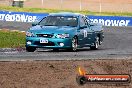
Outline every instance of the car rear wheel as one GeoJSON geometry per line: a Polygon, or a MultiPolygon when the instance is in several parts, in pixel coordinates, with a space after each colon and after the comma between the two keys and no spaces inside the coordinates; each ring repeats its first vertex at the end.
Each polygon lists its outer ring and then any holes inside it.
{"type": "Polygon", "coordinates": [[[93,47],[92,45],[90,48],[92,50],[97,50],[99,46],[99,37],[97,37],[95,42],[93,47]]]}
{"type": "Polygon", "coordinates": [[[72,40],[72,46],[71,50],[73,51],[77,51],[77,38],[75,36],[72,40]]]}
{"type": "Polygon", "coordinates": [[[26,47],[26,51],[29,52],[33,52],[37,49],[34,47],[26,47]]]}

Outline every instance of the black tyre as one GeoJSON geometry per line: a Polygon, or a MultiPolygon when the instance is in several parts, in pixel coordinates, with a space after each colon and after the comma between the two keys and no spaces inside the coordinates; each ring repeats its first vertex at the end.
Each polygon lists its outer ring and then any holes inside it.
{"type": "Polygon", "coordinates": [[[97,50],[99,46],[99,37],[97,37],[95,42],[93,47],[92,45],[90,48],[92,50],[97,50]]]}
{"type": "Polygon", "coordinates": [[[78,41],[76,37],[75,36],[72,40],[72,44],[71,51],[77,51],[77,41],[78,41]]]}
{"type": "Polygon", "coordinates": [[[33,52],[37,49],[34,47],[26,47],[26,51],[29,52],[33,52]]]}

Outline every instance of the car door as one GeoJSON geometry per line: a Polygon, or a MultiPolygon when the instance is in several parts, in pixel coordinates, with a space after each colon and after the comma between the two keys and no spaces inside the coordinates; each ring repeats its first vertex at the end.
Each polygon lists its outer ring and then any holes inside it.
{"type": "Polygon", "coordinates": [[[87,31],[87,45],[92,45],[90,44],[94,43],[96,34],[95,35],[95,31],[91,28],[90,21],[88,18],[85,18],[86,22],[88,26],[87,31]]]}
{"type": "Polygon", "coordinates": [[[79,27],[78,32],[79,36],[78,34],[78,40],[79,38],[78,44],[83,47],[83,45],[84,47],[87,42],[86,39],[87,41],[87,30],[88,26],[85,21],[83,16],[80,16],[79,21],[79,27]]]}
{"type": "Polygon", "coordinates": [[[88,19],[84,16],[82,17],[83,23],[82,27],[83,26],[82,32],[83,30],[83,37],[82,35],[83,39],[82,43],[84,44],[81,44],[85,47],[89,47],[93,42],[94,44],[96,34],[95,33],[93,29],[92,29],[90,24],[90,20],[88,19]]]}

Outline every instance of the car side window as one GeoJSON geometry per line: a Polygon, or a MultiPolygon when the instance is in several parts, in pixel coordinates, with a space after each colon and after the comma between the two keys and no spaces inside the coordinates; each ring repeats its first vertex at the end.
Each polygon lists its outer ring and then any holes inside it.
{"type": "Polygon", "coordinates": [[[87,24],[89,27],[91,22],[89,18],[86,18],[87,22],[87,24]]]}
{"type": "Polygon", "coordinates": [[[88,24],[87,19],[86,18],[82,16],[80,19],[80,27],[87,26],[88,24]]]}
{"type": "Polygon", "coordinates": [[[81,27],[85,26],[85,22],[83,18],[84,17],[80,17],[80,27],[81,27]]]}
{"type": "Polygon", "coordinates": [[[88,18],[86,18],[86,19],[89,25],[90,22],[90,19],[88,18]]]}
{"type": "Polygon", "coordinates": [[[86,26],[88,26],[88,21],[86,17],[84,17],[85,25],[86,26]]]}

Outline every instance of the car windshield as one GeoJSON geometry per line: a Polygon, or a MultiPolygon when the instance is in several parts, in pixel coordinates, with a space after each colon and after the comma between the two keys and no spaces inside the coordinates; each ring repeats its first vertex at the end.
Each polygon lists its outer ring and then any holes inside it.
{"type": "Polygon", "coordinates": [[[69,26],[76,27],[78,23],[77,18],[78,17],[68,16],[49,16],[45,18],[38,24],[45,26],[69,26]]]}

